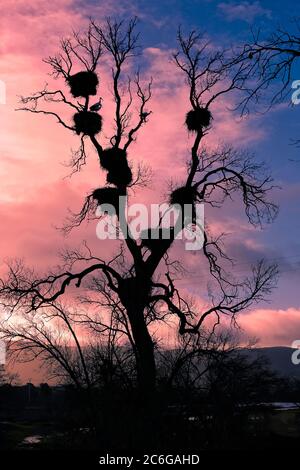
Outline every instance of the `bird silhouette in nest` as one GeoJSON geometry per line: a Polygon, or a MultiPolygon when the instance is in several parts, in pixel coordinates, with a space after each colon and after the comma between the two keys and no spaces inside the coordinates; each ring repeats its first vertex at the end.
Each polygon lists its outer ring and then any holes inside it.
{"type": "Polygon", "coordinates": [[[89,107],[90,111],[98,112],[102,107],[102,98],[100,97],[99,101],[94,104],[91,106],[89,107]]]}

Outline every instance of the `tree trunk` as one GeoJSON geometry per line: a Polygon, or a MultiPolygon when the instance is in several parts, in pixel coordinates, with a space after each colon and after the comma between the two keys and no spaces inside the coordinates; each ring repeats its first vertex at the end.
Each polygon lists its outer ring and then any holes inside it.
{"type": "Polygon", "coordinates": [[[133,338],[135,346],[138,384],[143,396],[150,395],[155,390],[156,374],[156,370],[154,352],[154,345],[146,324],[144,316],[145,306],[146,308],[149,292],[149,281],[144,276],[124,279],[119,293],[121,301],[126,309],[131,328],[133,338]]]}
{"type": "Polygon", "coordinates": [[[156,376],[156,369],[154,353],[154,345],[145,322],[144,315],[144,308],[135,308],[133,309],[127,310],[128,317],[130,322],[132,333],[136,349],[137,372],[138,384],[143,396],[151,395],[155,388],[156,376]]]}

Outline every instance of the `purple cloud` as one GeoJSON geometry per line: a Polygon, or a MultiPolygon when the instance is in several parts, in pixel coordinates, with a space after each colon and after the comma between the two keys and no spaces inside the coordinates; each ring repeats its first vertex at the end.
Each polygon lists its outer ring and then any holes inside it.
{"type": "Polygon", "coordinates": [[[256,17],[263,16],[268,17],[266,18],[271,18],[272,14],[270,10],[266,9],[261,6],[260,2],[257,1],[253,2],[244,1],[240,3],[227,3],[223,2],[218,4],[218,8],[226,20],[230,21],[241,20],[245,21],[249,23],[252,23],[256,17]]]}

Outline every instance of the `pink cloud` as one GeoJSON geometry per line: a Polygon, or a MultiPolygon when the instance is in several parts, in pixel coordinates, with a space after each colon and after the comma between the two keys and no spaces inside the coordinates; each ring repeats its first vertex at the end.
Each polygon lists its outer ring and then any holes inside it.
{"type": "Polygon", "coordinates": [[[259,339],[259,346],[270,346],[275,345],[290,346],[294,340],[298,339],[300,328],[300,308],[274,309],[265,309],[261,308],[239,316],[239,324],[249,336],[256,337],[259,339]]]}

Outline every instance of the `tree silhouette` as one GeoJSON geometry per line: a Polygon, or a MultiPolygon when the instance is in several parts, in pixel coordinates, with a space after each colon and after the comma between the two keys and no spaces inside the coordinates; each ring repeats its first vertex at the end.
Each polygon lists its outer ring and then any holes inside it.
{"type": "Polygon", "coordinates": [[[294,19],[291,23],[289,31],[285,28],[279,27],[269,35],[265,36],[260,30],[252,32],[252,40],[240,47],[235,49],[232,60],[228,60],[227,66],[230,68],[234,66],[238,67],[238,70],[243,70],[243,79],[240,75],[240,89],[243,93],[239,106],[243,115],[249,113],[251,105],[263,105],[268,109],[291,96],[291,87],[292,81],[298,79],[297,72],[297,66],[300,56],[300,34],[299,19],[294,19]]]}
{"type": "Polygon", "coordinates": [[[121,381],[126,386],[134,377],[132,370],[132,349],[121,343],[120,339],[127,333],[122,330],[122,326],[115,317],[107,330],[97,317],[91,318],[83,308],[77,310],[70,306],[69,309],[59,301],[45,305],[33,315],[24,315],[22,322],[4,322],[1,326],[1,334],[6,343],[11,359],[26,363],[38,359],[51,378],[60,383],[72,384],[78,390],[89,389],[105,386],[109,379],[117,381],[119,387],[122,388],[121,381]],[[83,341],[78,326],[82,331],[87,323],[87,335],[90,341],[83,341]]]}
{"type": "MultiPolygon", "coordinates": [[[[274,286],[277,270],[275,265],[268,266],[261,260],[244,280],[235,279],[225,266],[230,260],[222,248],[222,236],[215,238],[210,235],[207,225],[204,231],[203,256],[213,283],[210,307],[202,311],[186,299],[176,286],[179,264],[170,259],[169,251],[178,232],[195,220],[189,218],[170,232],[170,238],[139,242],[132,236],[121,206],[117,206],[117,213],[121,226],[128,234],[118,254],[110,260],[100,258],[92,253],[86,245],[82,250],[65,251],[63,267],[45,276],[40,276],[20,263],[11,264],[6,278],[1,280],[0,291],[1,303],[9,313],[20,312],[26,317],[55,304],[71,286],[88,288],[90,294],[81,295],[80,301],[99,306],[119,321],[118,326],[126,334],[135,354],[139,389],[144,396],[151,396],[156,386],[155,342],[149,330],[150,324],[177,319],[179,335],[193,335],[200,338],[209,318],[214,318],[213,330],[225,315],[234,322],[238,313],[266,297],[274,286]]],[[[73,172],[80,170],[86,162],[86,140],[92,142],[101,166],[107,173],[107,187],[99,188],[88,196],[79,214],[74,214],[67,227],[67,231],[81,224],[84,219],[94,217],[96,206],[109,202],[116,206],[116,196],[129,196],[132,186],[145,184],[149,175],[147,167],[131,168],[128,162],[128,152],[138,133],[150,118],[151,112],[148,108],[152,92],[152,80],[145,86],[139,73],[129,78],[125,87],[124,76],[131,58],[136,60],[139,52],[135,18],[127,23],[108,20],[103,26],[92,21],[85,36],[75,33],[71,39],[62,40],[59,54],[46,60],[51,67],[55,78],[64,78],[65,88],[52,91],[46,87],[41,91],[22,99],[22,110],[54,117],[67,131],[76,132],[80,137],[80,148],[72,156],[71,164],[73,172]],[[115,127],[108,149],[104,149],[101,136],[101,120],[102,99],[92,104],[91,99],[102,85],[99,72],[103,59],[112,62],[112,85],[115,107],[114,121],[115,127]],[[61,112],[49,110],[49,105],[58,107],[63,106],[75,115],[71,124],[61,117],[61,112]],[[134,112],[133,92],[139,103],[138,111],[134,112]]],[[[255,226],[272,221],[277,211],[276,205],[268,200],[268,194],[273,186],[263,164],[257,163],[249,153],[228,147],[220,147],[208,152],[203,145],[206,135],[213,131],[212,110],[219,97],[240,88],[244,75],[244,64],[236,65],[233,74],[225,61],[225,51],[214,51],[201,35],[193,31],[186,38],[180,29],[178,35],[179,51],[173,55],[174,65],[180,69],[186,79],[188,95],[191,108],[186,117],[187,130],[193,134],[193,142],[187,167],[186,180],[170,194],[170,201],[178,205],[204,203],[212,208],[220,207],[235,194],[240,194],[249,223],[255,226]]],[[[86,317],[85,321],[96,327],[114,331],[113,323],[86,317]]]]}

